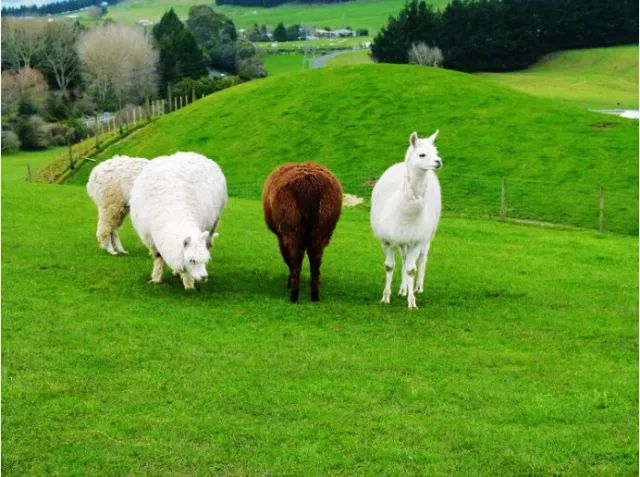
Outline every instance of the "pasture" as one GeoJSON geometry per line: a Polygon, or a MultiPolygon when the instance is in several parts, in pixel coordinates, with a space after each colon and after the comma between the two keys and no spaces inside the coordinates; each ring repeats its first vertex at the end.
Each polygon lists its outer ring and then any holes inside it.
{"type": "MultiPolygon", "coordinates": [[[[328,68],[276,76],[248,83],[216,93],[150,125],[109,151],[149,157],[190,149],[216,159],[229,178],[231,194],[246,198],[259,198],[263,180],[276,165],[294,159],[318,160],[339,174],[346,192],[368,197],[372,181],[391,164],[403,160],[409,134],[415,129],[424,136],[440,128],[438,146],[445,165],[441,175],[448,185],[444,202],[445,213],[474,217],[499,215],[502,176],[507,180],[509,217],[591,228],[598,227],[599,185],[606,186],[606,229],[629,234],[637,233],[638,122],[589,112],[577,106],[563,104],[513,91],[476,76],[426,67],[375,64],[328,68]]],[[[81,169],[76,181],[84,184],[89,173],[81,169]]]]}
{"type": "Polygon", "coordinates": [[[95,211],[83,187],[30,184],[21,178],[25,160],[7,155],[2,159],[3,363],[3,471],[8,475],[373,475],[631,475],[637,470],[637,239],[618,235],[551,230],[445,216],[432,250],[425,294],[418,298],[419,311],[407,312],[405,300],[395,297],[391,306],[378,305],[383,281],[382,253],[369,230],[367,209],[345,210],[323,264],[321,303],[308,302],[308,277],[305,273],[300,305],[288,304],[285,271],[274,237],[264,227],[259,200],[233,198],[228,205],[210,266],[210,280],[194,293],[185,293],[176,277],[157,287],[147,283],[152,261],[127,222],[121,238],[131,255],[114,258],[99,250],[94,237],[95,211]]]}
{"type": "Polygon", "coordinates": [[[638,45],[564,51],[551,54],[527,70],[510,73],[487,73],[480,75],[498,83],[534,95],[551,99],[575,103],[587,108],[638,108],[638,45]]]}
{"type": "Polygon", "coordinates": [[[3,473],[18,476],[67,475],[369,475],[392,476],[507,475],[626,476],[638,473],[638,267],[637,236],[638,122],[587,112],[583,106],[518,92],[478,76],[421,67],[389,65],[357,65],[277,75],[224,90],[155,121],[108,149],[98,160],[120,153],[152,157],[180,150],[198,151],[218,161],[227,177],[231,194],[212,253],[208,281],[190,293],[166,270],[163,285],[147,284],[153,262],[127,220],[121,234],[128,256],[114,257],[99,249],[95,237],[96,211],[84,188],[91,167],[82,167],[66,186],[26,182],[28,163],[34,173],[61,150],[2,155],[2,325],[3,473]],[[391,306],[379,305],[384,279],[383,252],[370,231],[368,204],[344,210],[322,264],[320,303],[310,303],[308,265],[304,265],[299,305],[289,304],[285,268],[274,236],[265,227],[259,198],[263,181],[278,163],[312,159],[331,167],[347,191],[369,198],[373,181],[388,165],[402,160],[410,132],[417,129],[423,136],[440,128],[437,145],[445,166],[439,174],[443,191],[444,215],[430,253],[424,294],[417,297],[419,310],[407,311],[405,298],[398,297],[399,271],[397,267],[391,306]],[[496,220],[502,177],[507,177],[509,217],[551,222],[580,229],[525,226],[496,220]],[[607,187],[607,233],[595,232],[599,184],[607,187]]]}
{"type": "MultiPolygon", "coordinates": [[[[404,5],[404,0],[359,0],[355,1],[327,5],[315,4],[308,5],[291,3],[270,8],[227,5],[212,5],[214,10],[230,17],[238,28],[248,28],[256,24],[265,24],[272,30],[280,21],[286,25],[297,24],[321,28],[328,27],[336,29],[348,26],[354,29],[367,27],[374,34],[387,22],[389,15],[395,15],[404,5]]],[[[133,24],[141,20],[157,22],[166,11],[173,7],[181,19],[186,19],[190,6],[204,3],[200,0],[127,0],[116,5],[110,6],[107,17],[121,24],[133,24]]],[[[436,0],[429,2],[438,7],[446,5],[449,0],[436,0]]],[[[82,21],[90,23],[83,13],[79,13],[82,21]]]]}

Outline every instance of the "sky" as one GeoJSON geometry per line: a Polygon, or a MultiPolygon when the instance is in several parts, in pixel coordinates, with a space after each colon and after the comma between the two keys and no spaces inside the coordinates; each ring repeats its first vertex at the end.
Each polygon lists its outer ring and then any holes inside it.
{"type": "Polygon", "coordinates": [[[16,6],[29,5],[29,6],[34,4],[41,5],[53,3],[60,0],[2,0],[2,6],[8,6],[6,7],[16,6]]]}

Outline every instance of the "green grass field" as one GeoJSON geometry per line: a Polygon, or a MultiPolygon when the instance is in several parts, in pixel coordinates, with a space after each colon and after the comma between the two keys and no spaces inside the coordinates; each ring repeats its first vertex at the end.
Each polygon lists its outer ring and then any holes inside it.
{"type": "Polygon", "coordinates": [[[121,236],[130,256],[112,257],[97,248],[94,235],[96,213],[82,186],[29,184],[23,180],[24,165],[47,159],[42,155],[2,157],[3,376],[3,474],[9,476],[76,475],[390,475],[567,475],[636,475],[638,467],[637,238],[616,235],[552,230],[444,216],[430,258],[426,291],[414,313],[406,310],[404,300],[396,298],[391,306],[378,305],[383,279],[382,254],[369,229],[367,209],[345,210],[324,260],[320,304],[310,303],[306,292],[298,305],[288,304],[284,271],[274,238],[263,224],[259,200],[232,198],[224,214],[210,269],[210,281],[188,294],[174,277],[158,287],[146,283],[152,262],[127,222],[121,236]]]}
{"type": "Polygon", "coordinates": [[[538,96],[558,100],[569,101],[589,108],[638,108],[638,45],[566,51],[552,54],[547,58],[525,71],[511,73],[483,74],[483,76],[503,85],[538,96]]]}
{"type": "Polygon", "coordinates": [[[305,58],[303,54],[274,54],[270,55],[265,55],[261,57],[267,71],[270,76],[301,71],[311,68],[309,62],[304,63],[305,58]]]}
{"type": "Polygon", "coordinates": [[[373,63],[372,59],[371,59],[369,50],[362,50],[358,51],[348,52],[332,58],[328,61],[326,66],[344,66],[365,64],[369,64],[373,63]]]}
{"type": "MultiPolygon", "coordinates": [[[[396,15],[404,5],[404,0],[359,0],[350,2],[328,5],[303,5],[291,3],[271,8],[232,6],[228,5],[218,6],[212,2],[209,3],[215,10],[231,17],[238,28],[246,28],[258,24],[265,24],[272,29],[281,21],[287,25],[298,23],[307,26],[338,28],[349,26],[353,28],[367,28],[374,34],[386,23],[390,15],[396,15]]],[[[124,24],[132,24],[142,20],[158,21],[168,8],[173,8],[182,19],[186,18],[190,6],[205,3],[200,0],[128,0],[109,7],[107,17],[124,24]]],[[[433,0],[428,3],[438,7],[448,4],[449,0],[433,0]]],[[[87,21],[84,13],[80,13],[81,21],[87,21]]]]}
{"type": "MultiPolygon", "coordinates": [[[[371,181],[390,165],[403,159],[410,132],[416,130],[424,135],[440,129],[438,145],[445,164],[442,174],[446,212],[469,216],[495,216],[499,213],[502,176],[507,178],[509,215],[515,218],[538,220],[584,227],[597,227],[599,190],[602,183],[606,191],[606,226],[610,231],[637,234],[638,122],[592,113],[581,108],[516,92],[475,76],[445,70],[413,66],[383,65],[359,65],[274,76],[223,91],[158,121],[109,152],[152,157],[179,150],[195,150],[218,160],[229,179],[232,193],[245,198],[259,198],[263,180],[278,163],[296,160],[317,160],[329,166],[339,174],[346,191],[369,197],[371,181]]],[[[85,182],[89,171],[81,169],[78,181],[85,182]]]]}

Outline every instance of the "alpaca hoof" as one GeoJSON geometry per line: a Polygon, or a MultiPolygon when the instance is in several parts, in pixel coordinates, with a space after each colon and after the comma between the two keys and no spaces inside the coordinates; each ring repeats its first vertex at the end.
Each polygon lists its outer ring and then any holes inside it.
{"type": "Polygon", "coordinates": [[[153,279],[153,278],[149,280],[148,283],[153,284],[161,284],[162,282],[162,280],[160,279],[153,279]]]}
{"type": "Polygon", "coordinates": [[[319,296],[319,292],[317,291],[312,291],[311,294],[311,301],[317,302],[320,300],[319,296]]]}
{"type": "Polygon", "coordinates": [[[390,304],[390,293],[383,293],[382,299],[380,301],[381,304],[390,304]]]}
{"type": "Polygon", "coordinates": [[[423,287],[416,287],[415,292],[416,293],[423,293],[423,287]]]}
{"type": "Polygon", "coordinates": [[[299,295],[299,291],[297,290],[290,292],[290,301],[293,303],[297,303],[298,301],[299,295]]]}
{"type": "Polygon", "coordinates": [[[411,297],[408,301],[408,309],[416,309],[418,308],[416,304],[415,298],[413,297],[411,297]]]}
{"type": "Polygon", "coordinates": [[[402,288],[401,287],[398,293],[399,296],[407,296],[407,288],[405,287],[402,288]]]}

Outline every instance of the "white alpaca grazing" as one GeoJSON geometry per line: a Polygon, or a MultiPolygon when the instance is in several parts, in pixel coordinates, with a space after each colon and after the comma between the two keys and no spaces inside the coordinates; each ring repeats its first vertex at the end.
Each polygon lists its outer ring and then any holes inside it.
{"type": "Polygon", "coordinates": [[[98,222],[96,234],[100,247],[114,255],[127,253],[120,242],[118,231],[124,220],[129,210],[129,202],[130,194],[134,181],[148,163],[147,159],[122,156],[116,156],[99,164],[91,172],[87,185],[87,192],[98,208],[98,222]]]}
{"type": "Polygon", "coordinates": [[[390,303],[392,277],[395,265],[395,249],[399,249],[403,261],[402,278],[399,294],[407,297],[409,308],[417,308],[414,292],[422,293],[428,252],[437,227],[441,212],[441,194],[439,182],[434,170],[441,168],[443,164],[434,143],[439,131],[426,139],[419,139],[416,133],[412,133],[404,162],[395,164],[387,169],[377,182],[372,192],[371,207],[371,224],[374,234],[384,248],[385,257],[386,281],[381,303],[390,303]]]}
{"type": "Polygon", "coordinates": [[[199,154],[179,152],[171,156],[160,157],[152,160],[136,180],[132,189],[130,202],[132,223],[140,238],[149,249],[154,261],[151,283],[161,283],[165,264],[181,276],[185,289],[194,289],[196,281],[207,281],[206,265],[210,258],[209,247],[217,234],[214,233],[227,199],[227,189],[225,177],[216,163],[199,154]]]}

